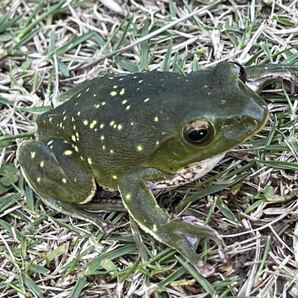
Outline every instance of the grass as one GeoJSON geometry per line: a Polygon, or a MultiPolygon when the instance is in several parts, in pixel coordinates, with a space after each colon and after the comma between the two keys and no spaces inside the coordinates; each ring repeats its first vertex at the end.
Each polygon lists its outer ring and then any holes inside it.
{"type": "Polygon", "coordinates": [[[182,297],[196,295],[200,297],[298,297],[297,263],[298,255],[297,195],[298,191],[297,160],[297,96],[287,95],[282,88],[264,94],[270,108],[270,120],[263,131],[251,140],[231,152],[211,173],[194,183],[158,195],[163,207],[173,211],[175,207],[194,203],[187,211],[206,221],[223,235],[228,247],[230,262],[224,264],[220,259],[216,247],[207,242],[201,243],[202,258],[215,267],[215,273],[212,277],[203,278],[178,254],[141,232],[140,253],[132,236],[126,213],[111,212],[104,215],[113,222],[124,226],[108,238],[91,225],[48,209],[37,198],[21,176],[15,156],[16,147],[22,140],[33,136],[36,115],[49,109],[57,94],[86,79],[109,73],[125,73],[150,70],[163,70],[188,73],[223,60],[235,60],[246,65],[282,62],[289,65],[298,64],[297,1],[252,1],[248,3],[239,1],[218,1],[207,10],[203,8],[211,1],[120,1],[120,8],[110,1],[111,9],[94,1],[15,1],[3,0],[0,5],[0,127],[0,297],[98,297],[125,296],[182,297]]]}

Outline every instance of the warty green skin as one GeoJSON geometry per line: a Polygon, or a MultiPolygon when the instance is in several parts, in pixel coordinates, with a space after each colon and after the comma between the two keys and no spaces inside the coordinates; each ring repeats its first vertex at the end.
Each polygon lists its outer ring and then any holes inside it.
{"type": "MultiPolygon", "coordinates": [[[[83,83],[66,93],[65,97],[69,100],[52,110],[39,116],[37,120],[38,132],[37,140],[25,141],[19,147],[17,155],[24,176],[33,189],[54,208],[66,213],[93,222],[105,230],[109,230],[109,224],[100,220],[94,215],[83,210],[79,206],[91,200],[96,190],[95,181],[103,187],[120,191],[124,206],[139,226],[159,240],[178,251],[194,264],[199,264],[199,258],[195,251],[197,241],[202,237],[212,237],[221,247],[224,243],[214,229],[179,220],[171,220],[168,214],[159,207],[149,187],[149,182],[153,183],[172,179],[176,173],[192,164],[222,155],[228,150],[241,143],[261,129],[266,122],[268,115],[267,106],[259,95],[244,84],[240,79],[238,67],[234,63],[223,62],[214,67],[191,73],[187,76],[166,72],[152,72],[132,74],[123,76],[97,78],[83,83]],[[213,124],[215,134],[207,145],[193,145],[184,138],[183,130],[186,124],[194,120],[206,120],[213,124]]],[[[250,70],[251,79],[254,72],[250,70]]]]}

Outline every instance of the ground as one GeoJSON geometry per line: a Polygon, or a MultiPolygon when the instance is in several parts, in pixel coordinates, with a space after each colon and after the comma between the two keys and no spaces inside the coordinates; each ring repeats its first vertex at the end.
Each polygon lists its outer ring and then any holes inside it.
{"type": "Polygon", "coordinates": [[[141,231],[143,253],[141,258],[131,231],[126,212],[111,212],[100,215],[122,226],[107,238],[93,225],[59,213],[47,208],[24,181],[15,158],[16,147],[23,140],[33,137],[35,120],[38,113],[49,110],[57,95],[84,80],[99,75],[161,70],[187,73],[228,59],[247,65],[273,63],[298,64],[298,1],[218,1],[158,0],[64,1],[2,0],[0,4],[0,148],[0,297],[150,297],[255,297],[298,297],[298,233],[297,214],[298,210],[297,97],[286,93],[282,85],[264,94],[270,109],[270,121],[258,135],[232,151],[211,173],[194,183],[158,195],[161,205],[170,212],[183,199],[195,201],[188,211],[215,228],[224,238],[230,260],[226,264],[221,260],[216,246],[206,241],[199,247],[203,259],[215,267],[215,274],[207,278],[200,276],[186,260],[141,231]]]}

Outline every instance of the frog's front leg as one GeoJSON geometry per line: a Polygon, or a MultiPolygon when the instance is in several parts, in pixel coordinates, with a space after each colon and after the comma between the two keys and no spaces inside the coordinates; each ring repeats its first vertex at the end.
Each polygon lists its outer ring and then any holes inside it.
{"type": "Polygon", "coordinates": [[[211,228],[205,225],[200,226],[177,220],[171,220],[168,214],[160,208],[150,190],[144,181],[145,176],[141,177],[140,172],[129,177],[126,176],[119,181],[119,190],[125,206],[132,217],[139,225],[142,229],[150,234],[155,238],[160,241],[175,249],[197,267],[202,274],[207,275],[205,264],[201,261],[198,254],[196,253],[197,243],[201,238],[210,238],[216,242],[220,248],[224,248],[224,244],[218,233],[211,228]]]}
{"type": "Polygon", "coordinates": [[[104,231],[110,231],[112,228],[110,224],[102,220],[95,215],[82,209],[79,205],[90,201],[96,192],[96,185],[92,173],[70,146],[61,139],[55,139],[47,142],[47,144],[43,142],[31,140],[22,142],[18,149],[17,158],[20,164],[24,176],[30,185],[43,201],[52,208],[58,211],[87,221],[97,225],[104,231]]]}

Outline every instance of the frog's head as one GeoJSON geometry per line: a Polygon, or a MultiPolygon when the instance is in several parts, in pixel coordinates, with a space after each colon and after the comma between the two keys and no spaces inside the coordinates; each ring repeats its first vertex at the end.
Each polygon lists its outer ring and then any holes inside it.
{"type": "Polygon", "coordinates": [[[189,167],[191,165],[199,162],[203,165],[206,160],[213,162],[211,169],[224,153],[257,133],[266,123],[268,116],[267,106],[260,96],[245,85],[245,72],[242,66],[235,63],[223,62],[216,66],[203,71],[195,72],[188,76],[192,89],[189,95],[185,92],[185,97],[175,101],[176,111],[175,117],[171,114],[170,120],[161,124],[167,126],[159,128],[164,132],[164,138],[149,160],[147,161],[148,165],[166,172],[175,173],[189,167]],[[180,106],[176,103],[180,101],[180,106]]]}

